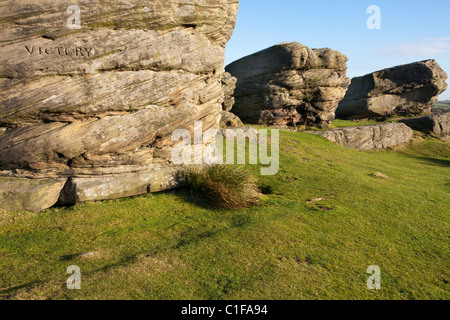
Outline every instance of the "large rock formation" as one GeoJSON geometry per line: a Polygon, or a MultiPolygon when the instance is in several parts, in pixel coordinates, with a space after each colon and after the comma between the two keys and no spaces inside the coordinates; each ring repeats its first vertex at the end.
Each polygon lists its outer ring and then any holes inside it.
{"type": "Polygon", "coordinates": [[[399,120],[399,122],[403,123],[415,130],[420,131],[427,134],[433,134],[442,137],[450,135],[450,112],[438,115],[433,115],[422,117],[418,117],[403,119],[399,120]]]}
{"type": "Polygon", "coordinates": [[[238,79],[235,95],[236,101],[232,111],[245,122],[257,124],[327,126],[334,117],[338,103],[344,96],[350,82],[346,75],[347,68],[346,63],[348,59],[345,55],[330,49],[312,49],[295,42],[279,44],[236,61],[226,67],[226,70],[238,79]]]}
{"type": "Polygon", "coordinates": [[[409,116],[419,114],[426,111],[430,111],[438,96],[447,89],[447,75],[440,67],[435,60],[429,60],[418,62],[386,69],[369,74],[362,77],[353,78],[344,99],[340,103],[335,115],[339,118],[346,119],[381,118],[396,115],[409,116]]]}
{"type": "Polygon", "coordinates": [[[379,150],[404,144],[408,142],[412,139],[414,134],[413,130],[404,124],[400,123],[387,123],[383,124],[355,127],[340,128],[319,132],[313,132],[316,134],[322,135],[323,137],[344,147],[359,150],[379,150]]]}
{"type": "Polygon", "coordinates": [[[81,15],[81,27],[77,29],[77,8],[62,0],[11,1],[4,2],[0,9],[0,128],[0,208],[40,210],[55,203],[59,199],[63,203],[122,197],[171,188],[177,184],[176,173],[178,169],[171,162],[171,151],[176,142],[171,141],[172,132],[177,129],[193,129],[195,120],[203,120],[203,130],[218,127],[224,98],[221,80],[223,71],[225,45],[233,31],[238,8],[238,0],[134,0],[77,1],[81,15]],[[39,205],[27,205],[29,197],[47,198],[39,205]],[[27,199],[20,201],[21,193],[27,199]]]}

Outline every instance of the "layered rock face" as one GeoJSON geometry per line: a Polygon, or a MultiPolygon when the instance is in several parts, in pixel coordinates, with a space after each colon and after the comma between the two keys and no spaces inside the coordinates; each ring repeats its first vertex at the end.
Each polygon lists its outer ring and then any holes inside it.
{"type": "Polygon", "coordinates": [[[355,127],[341,128],[320,132],[315,132],[313,133],[321,135],[327,139],[344,147],[359,150],[379,150],[405,144],[413,138],[414,134],[413,130],[404,124],[400,123],[386,123],[384,124],[355,127]]]}
{"type": "Polygon", "coordinates": [[[233,31],[238,8],[238,0],[137,0],[132,2],[119,0],[94,1],[78,0],[80,23],[77,27],[77,8],[62,0],[37,0],[33,1],[7,1],[0,9],[0,128],[0,207],[8,209],[30,209],[36,211],[52,205],[58,199],[64,203],[123,197],[171,188],[177,184],[176,169],[171,162],[171,151],[176,142],[171,141],[172,132],[177,129],[193,130],[195,120],[202,120],[204,130],[219,126],[224,95],[221,81],[223,70],[225,46],[233,31]],[[29,207],[25,198],[21,204],[19,193],[39,195],[39,185],[45,186],[48,199],[38,206],[29,207]]]}
{"type": "Polygon", "coordinates": [[[428,60],[426,61],[418,62],[386,69],[363,76],[352,79],[351,84],[344,98],[339,104],[336,114],[338,118],[347,119],[379,118],[396,115],[409,116],[416,115],[426,111],[431,111],[431,107],[437,100],[438,95],[445,91],[447,87],[446,81],[448,77],[435,60],[428,60]]]}
{"type": "Polygon", "coordinates": [[[245,122],[256,124],[289,125],[327,126],[334,117],[338,103],[344,96],[350,82],[346,75],[348,57],[339,52],[329,49],[312,49],[295,42],[280,44],[243,58],[227,66],[225,70],[238,79],[237,86],[234,95],[236,102],[232,111],[245,122]]]}

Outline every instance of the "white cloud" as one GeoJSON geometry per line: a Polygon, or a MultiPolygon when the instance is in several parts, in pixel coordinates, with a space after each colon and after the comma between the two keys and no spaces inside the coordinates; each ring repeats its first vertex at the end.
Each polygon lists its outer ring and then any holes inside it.
{"type": "Polygon", "coordinates": [[[420,39],[416,40],[409,44],[405,44],[397,46],[386,48],[383,51],[385,54],[399,56],[424,56],[426,57],[438,55],[444,53],[450,52],[450,37],[441,37],[443,38],[438,38],[420,39]]]}

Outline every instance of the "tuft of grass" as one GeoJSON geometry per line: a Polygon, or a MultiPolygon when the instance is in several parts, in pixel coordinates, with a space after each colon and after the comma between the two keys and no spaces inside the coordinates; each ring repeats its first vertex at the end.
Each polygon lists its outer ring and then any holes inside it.
{"type": "Polygon", "coordinates": [[[248,208],[257,203],[259,199],[259,194],[257,184],[257,179],[246,170],[244,166],[220,165],[213,165],[204,167],[193,167],[186,170],[185,177],[195,201],[204,200],[213,207],[221,209],[241,209],[248,208]]]}
{"type": "MultiPolygon", "coordinates": [[[[185,189],[148,194],[130,198],[83,203],[67,208],[52,208],[39,213],[0,212],[0,299],[136,300],[313,300],[318,299],[411,300],[450,299],[450,252],[449,248],[450,214],[450,152],[443,156],[449,142],[425,139],[417,145],[407,145],[401,153],[396,150],[362,152],[343,148],[330,142],[321,136],[280,130],[280,170],[276,176],[259,176],[259,186],[265,195],[256,207],[239,210],[219,210],[193,203],[189,190],[185,189]],[[82,290],[68,290],[66,269],[72,265],[81,267],[82,290]],[[367,289],[367,268],[372,265],[380,266],[382,289],[376,291],[367,289]],[[376,171],[385,174],[390,179],[376,179],[370,175],[376,171]],[[87,252],[95,252],[95,256],[87,259],[78,256],[87,252]]],[[[256,176],[260,171],[260,165],[245,165],[256,176]]]]}

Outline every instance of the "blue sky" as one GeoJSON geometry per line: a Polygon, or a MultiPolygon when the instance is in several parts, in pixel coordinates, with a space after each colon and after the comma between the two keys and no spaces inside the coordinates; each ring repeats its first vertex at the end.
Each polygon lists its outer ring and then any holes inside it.
{"type": "MultiPolygon", "coordinates": [[[[349,56],[348,77],[360,76],[378,70],[397,65],[428,59],[435,59],[450,76],[450,0],[307,0],[240,0],[240,7],[235,31],[227,46],[226,65],[240,58],[279,43],[296,41],[312,48],[328,47],[339,51],[349,56]],[[368,30],[366,23],[371,14],[367,14],[367,8],[373,4],[381,8],[381,30],[368,30]]],[[[450,89],[440,96],[440,100],[450,99],[450,89]]]]}

